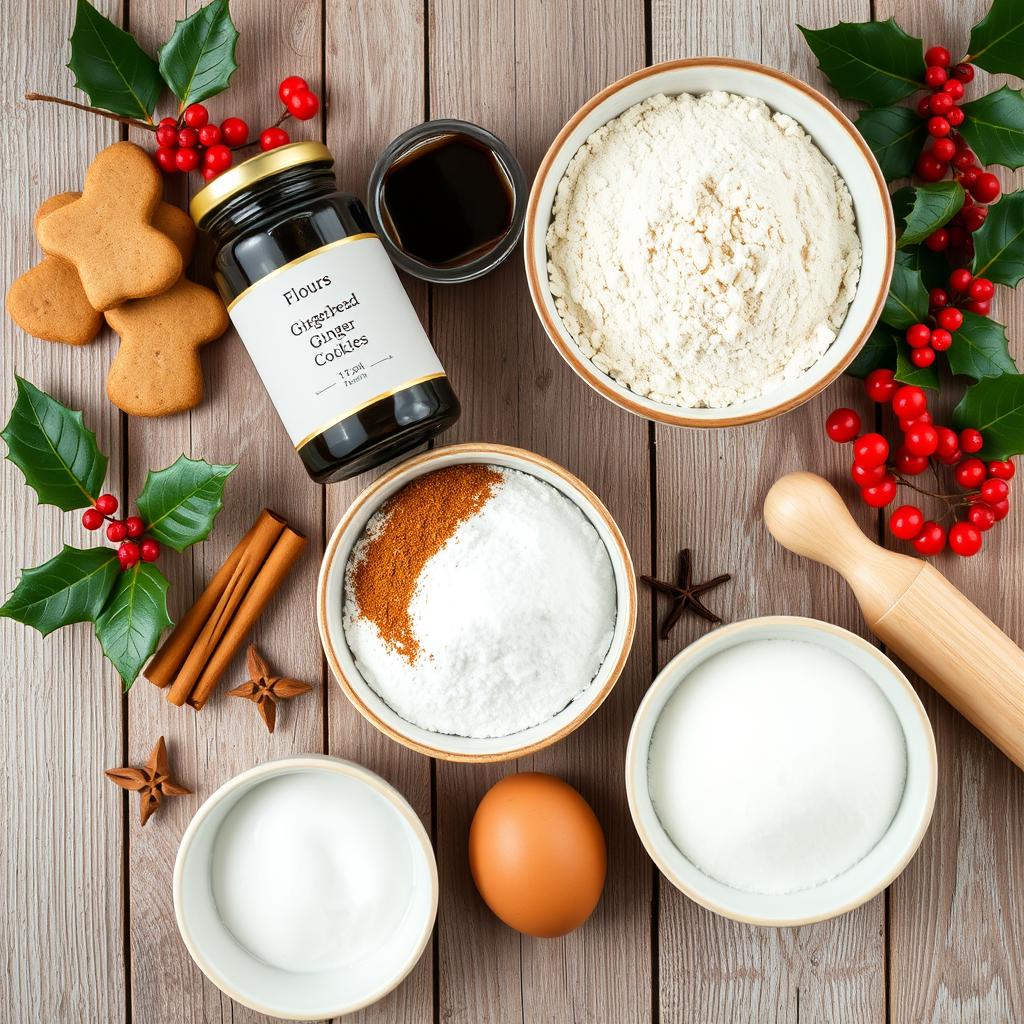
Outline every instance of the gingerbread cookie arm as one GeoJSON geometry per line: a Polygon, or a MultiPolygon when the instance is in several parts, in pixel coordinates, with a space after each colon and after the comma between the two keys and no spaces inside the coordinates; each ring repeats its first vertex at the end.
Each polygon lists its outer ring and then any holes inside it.
{"type": "Polygon", "coordinates": [[[73,265],[57,257],[44,256],[43,260],[13,282],[7,294],[6,307],[10,316],[27,333],[44,340],[62,342],[75,346],[84,345],[96,337],[104,318],[90,305],[81,284],[78,273],[73,265]]]}

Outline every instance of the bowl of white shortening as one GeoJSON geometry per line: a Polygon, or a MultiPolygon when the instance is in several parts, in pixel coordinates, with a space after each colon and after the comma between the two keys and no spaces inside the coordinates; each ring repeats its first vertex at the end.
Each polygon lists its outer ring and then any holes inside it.
{"type": "Polygon", "coordinates": [[[886,183],[868,145],[838,108],[807,84],[772,68],[728,58],[701,58],[660,63],[619,80],[588,101],[557,135],[537,171],[527,210],[524,255],[531,297],[548,337],[576,373],[599,394],[632,413],[668,424],[711,427],[735,425],[776,416],[807,401],[839,376],[865,344],[884,306],[894,258],[894,225],[886,183]]]}
{"type": "Polygon", "coordinates": [[[745,620],[715,630],[683,650],[658,674],[637,711],[627,747],[626,788],[633,822],[646,849],[668,881],[697,903],[730,919],[763,926],[790,927],[827,919],[854,909],[883,890],[899,875],[919,846],[932,816],[937,782],[935,741],[924,707],[904,674],[877,647],[845,629],[811,618],[777,616],[745,620]]]}

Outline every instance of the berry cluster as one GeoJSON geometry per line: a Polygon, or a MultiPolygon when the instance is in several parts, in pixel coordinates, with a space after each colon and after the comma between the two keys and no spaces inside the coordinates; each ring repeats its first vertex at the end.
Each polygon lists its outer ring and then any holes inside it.
{"type": "Polygon", "coordinates": [[[146,527],[140,516],[130,516],[122,520],[113,518],[118,508],[118,499],[112,494],[106,493],[97,497],[92,507],[85,510],[82,516],[82,523],[85,529],[96,532],[107,521],[106,536],[111,542],[119,544],[117,554],[122,570],[128,570],[140,561],[153,562],[159,557],[161,549],[158,541],[151,537],[143,537],[146,527]]]}
{"type": "MultiPolygon", "coordinates": [[[[240,117],[228,117],[218,125],[210,123],[209,112],[202,103],[187,106],[178,118],[164,117],[155,130],[157,148],[153,159],[164,173],[187,172],[199,169],[208,183],[232,165],[234,151],[257,143],[249,141],[249,125],[240,117]]],[[[277,122],[263,130],[258,139],[260,149],[267,152],[290,142],[289,133],[279,126],[290,117],[308,121],[319,111],[319,101],[304,79],[298,76],[288,76],[278,85],[278,95],[285,108],[277,122]]]]}
{"type": "Polygon", "coordinates": [[[913,385],[900,385],[891,369],[876,369],[864,380],[869,399],[890,406],[902,433],[902,443],[893,454],[887,439],[877,432],[861,433],[861,418],[853,409],[841,408],[832,412],[826,420],[826,434],[837,443],[853,443],[854,459],[850,473],[867,505],[881,509],[894,502],[900,485],[945,503],[945,516],[956,520],[948,529],[936,520],[926,520],[919,506],[906,503],[894,509],[889,520],[889,531],[899,539],[909,541],[921,555],[935,555],[947,546],[961,556],[972,556],[982,549],[982,534],[1009,513],[1009,483],[1016,469],[1012,460],[984,461],[976,456],[985,445],[981,432],[971,427],[958,432],[933,423],[924,390],[913,385]],[[919,476],[930,467],[937,473],[935,463],[952,468],[956,484],[963,490],[953,494],[935,493],[915,484],[909,478],[919,476]]]}
{"type": "Polygon", "coordinates": [[[929,291],[930,323],[918,322],[907,328],[904,337],[910,349],[910,360],[915,366],[923,368],[934,364],[937,352],[949,350],[953,342],[952,332],[959,330],[963,323],[963,309],[981,315],[988,315],[994,293],[994,284],[986,278],[974,278],[967,268],[958,268],[951,272],[948,279],[948,290],[936,287],[929,291]]]}

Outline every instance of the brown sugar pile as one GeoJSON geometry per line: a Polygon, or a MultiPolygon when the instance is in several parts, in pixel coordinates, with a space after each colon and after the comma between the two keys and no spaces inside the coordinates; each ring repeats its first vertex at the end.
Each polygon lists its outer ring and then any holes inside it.
{"type": "Polygon", "coordinates": [[[368,541],[361,560],[352,568],[351,583],[360,615],[375,624],[383,641],[412,663],[419,653],[419,644],[413,632],[410,609],[420,574],[429,559],[441,549],[463,522],[477,513],[492,495],[494,486],[501,482],[502,476],[496,469],[483,464],[463,464],[444,468],[417,478],[392,497],[383,509],[386,519],[382,529],[368,541]]]}

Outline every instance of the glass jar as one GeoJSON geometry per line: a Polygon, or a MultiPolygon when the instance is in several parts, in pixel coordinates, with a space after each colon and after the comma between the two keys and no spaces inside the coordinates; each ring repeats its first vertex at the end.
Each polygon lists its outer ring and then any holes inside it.
{"type": "Polygon", "coordinates": [[[209,234],[215,247],[214,277],[232,320],[306,469],[315,481],[324,483],[353,477],[415,447],[454,423],[461,412],[458,400],[360,199],[337,190],[330,151],[318,142],[298,142],[260,154],[220,175],[194,197],[189,211],[198,226],[209,234]]]}

